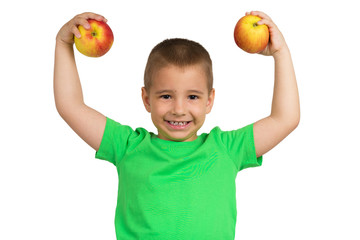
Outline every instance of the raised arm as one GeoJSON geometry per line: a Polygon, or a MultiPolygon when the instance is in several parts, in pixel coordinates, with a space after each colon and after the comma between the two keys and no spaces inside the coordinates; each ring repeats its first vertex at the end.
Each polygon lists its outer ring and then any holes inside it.
{"type": "Polygon", "coordinates": [[[256,152],[257,156],[261,156],[270,150],[283,140],[287,136],[298,126],[300,119],[300,111],[299,96],[295,74],[290,52],[282,34],[277,27],[267,15],[261,12],[251,12],[252,15],[257,15],[263,19],[257,23],[260,24],[265,24],[269,27],[270,39],[268,46],[266,48],[261,54],[268,56],[273,56],[275,63],[275,77],[274,88],[271,112],[269,116],[254,123],[254,137],[256,152]]]}
{"type": "Polygon", "coordinates": [[[80,24],[81,25],[89,29],[89,25],[86,19],[95,19],[101,21],[106,21],[106,19],[99,15],[91,13],[85,13],[76,16],[61,28],[56,38],[54,77],[54,94],[56,107],[60,115],[75,132],[86,142],[97,151],[100,145],[106,122],[106,117],[100,113],[89,107],[84,103],[83,94],[74,56],[73,46],[74,42],[74,35],[79,38],[81,37],[80,33],[77,28],[80,24]]]}

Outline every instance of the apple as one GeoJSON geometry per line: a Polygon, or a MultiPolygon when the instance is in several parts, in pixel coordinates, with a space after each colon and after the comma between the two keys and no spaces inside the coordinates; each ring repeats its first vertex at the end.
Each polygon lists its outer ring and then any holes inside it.
{"type": "Polygon", "coordinates": [[[81,24],[78,28],[81,34],[81,38],[74,37],[75,46],[79,52],[89,57],[98,57],[102,56],[107,53],[110,49],[113,43],[114,39],[113,33],[111,29],[108,24],[102,21],[98,21],[93,19],[88,20],[90,25],[90,29],[85,29],[81,24]]]}
{"type": "Polygon", "coordinates": [[[258,16],[250,15],[246,15],[240,19],[237,23],[235,27],[234,34],[234,38],[236,43],[238,47],[245,51],[249,53],[258,53],[264,50],[268,44],[269,38],[269,31],[267,26],[263,24],[264,25],[259,25],[256,23],[262,19],[258,16]]]}

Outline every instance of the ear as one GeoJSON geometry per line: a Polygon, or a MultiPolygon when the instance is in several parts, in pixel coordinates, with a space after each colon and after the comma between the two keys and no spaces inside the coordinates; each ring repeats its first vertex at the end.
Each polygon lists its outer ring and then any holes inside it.
{"type": "Polygon", "coordinates": [[[210,113],[214,103],[215,93],[215,89],[213,88],[210,92],[209,94],[207,103],[206,108],[206,114],[210,113]]]}
{"type": "Polygon", "coordinates": [[[146,89],[144,88],[146,87],[142,87],[142,97],[143,103],[146,109],[150,114],[151,110],[150,103],[149,99],[149,96],[146,89]]]}

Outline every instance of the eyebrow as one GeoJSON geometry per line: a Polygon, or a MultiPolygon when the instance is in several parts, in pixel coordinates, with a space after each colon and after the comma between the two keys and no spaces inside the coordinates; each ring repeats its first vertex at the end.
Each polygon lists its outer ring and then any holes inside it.
{"type": "MultiPolygon", "coordinates": [[[[160,90],[154,93],[157,94],[172,93],[176,92],[172,90],[163,89],[165,90],[160,90]]],[[[193,93],[200,94],[198,95],[203,95],[204,93],[202,91],[196,90],[189,90],[188,92],[193,93]]]]}
{"type": "Polygon", "coordinates": [[[165,93],[174,92],[172,90],[168,90],[164,89],[166,90],[161,90],[154,93],[157,94],[161,94],[165,93]]]}
{"type": "Polygon", "coordinates": [[[200,95],[205,94],[201,91],[197,90],[191,90],[188,92],[195,93],[196,93],[200,95]]]}

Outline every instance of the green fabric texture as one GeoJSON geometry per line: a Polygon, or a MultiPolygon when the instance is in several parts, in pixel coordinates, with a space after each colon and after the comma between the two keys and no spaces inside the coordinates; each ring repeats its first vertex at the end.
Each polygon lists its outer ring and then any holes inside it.
{"type": "Polygon", "coordinates": [[[187,239],[208,240],[212,239],[233,240],[235,236],[235,229],[237,212],[236,205],[236,190],[235,181],[238,171],[251,167],[262,166],[262,157],[256,158],[252,124],[240,129],[232,131],[222,131],[219,127],[215,127],[209,134],[201,134],[196,140],[189,142],[176,142],[159,139],[154,133],[150,133],[142,128],[133,129],[108,118],[100,147],[95,157],[111,162],[117,167],[119,182],[117,206],[115,216],[115,227],[117,239],[127,240],[138,239],[148,240],[187,239]]]}

